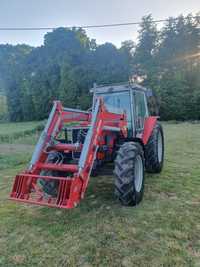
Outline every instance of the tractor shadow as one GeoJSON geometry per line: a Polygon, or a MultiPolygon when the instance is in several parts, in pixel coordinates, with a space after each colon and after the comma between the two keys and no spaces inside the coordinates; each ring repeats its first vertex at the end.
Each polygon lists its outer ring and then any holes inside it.
{"type": "Polygon", "coordinates": [[[115,200],[114,193],[114,176],[113,172],[114,166],[113,164],[110,164],[103,166],[99,171],[97,176],[93,177],[90,178],[90,180],[86,194],[86,199],[88,198],[95,197],[96,200],[100,207],[103,203],[104,203],[108,205],[112,205],[113,204],[115,200]]]}

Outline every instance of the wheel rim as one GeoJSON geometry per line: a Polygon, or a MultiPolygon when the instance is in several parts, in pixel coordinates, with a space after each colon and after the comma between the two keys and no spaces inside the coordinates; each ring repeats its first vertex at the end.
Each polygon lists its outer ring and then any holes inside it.
{"type": "Polygon", "coordinates": [[[140,192],[142,187],[143,179],[143,163],[142,159],[140,155],[139,154],[136,158],[135,163],[135,167],[134,171],[135,177],[134,184],[135,182],[135,190],[138,192],[140,192]]]}
{"type": "Polygon", "coordinates": [[[161,132],[159,132],[158,135],[158,160],[160,164],[162,162],[163,148],[163,142],[161,132]]]}

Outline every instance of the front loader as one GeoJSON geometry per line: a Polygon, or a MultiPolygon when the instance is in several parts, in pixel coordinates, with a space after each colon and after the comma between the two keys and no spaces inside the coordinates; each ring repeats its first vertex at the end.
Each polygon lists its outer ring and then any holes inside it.
{"type": "Polygon", "coordinates": [[[161,172],[163,166],[164,152],[164,140],[162,126],[158,121],[158,117],[153,116],[149,116],[146,95],[146,89],[136,84],[118,84],[120,85],[96,86],[92,89],[93,93],[93,100],[92,111],[85,111],[67,108],[64,108],[59,101],[55,101],[46,125],[38,141],[28,168],[23,172],[19,174],[15,177],[10,199],[16,201],[52,207],[56,207],[69,209],[75,207],[84,197],[89,181],[91,175],[98,174],[98,170],[104,166],[108,162],[114,162],[115,188],[115,194],[119,200],[123,205],[132,206],[136,205],[142,200],[144,189],[144,171],[155,173],[161,172]]]}

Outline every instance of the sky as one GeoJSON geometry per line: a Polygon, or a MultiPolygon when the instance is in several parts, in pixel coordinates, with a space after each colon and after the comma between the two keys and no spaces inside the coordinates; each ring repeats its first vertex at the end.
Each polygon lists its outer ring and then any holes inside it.
{"type": "MultiPolygon", "coordinates": [[[[177,16],[181,14],[196,13],[200,10],[200,0],[136,0],[64,0],[0,0],[0,27],[49,27],[74,26],[104,24],[141,21],[142,16],[152,14],[154,19],[164,19],[170,16],[177,16]]],[[[137,41],[137,34],[138,26],[128,26],[113,28],[99,28],[86,30],[89,37],[96,39],[97,43],[111,42],[119,47],[122,41],[127,40],[137,41]]],[[[0,31],[0,43],[11,43],[9,44],[25,43],[34,46],[40,46],[43,42],[43,37],[46,31],[0,31]]]]}

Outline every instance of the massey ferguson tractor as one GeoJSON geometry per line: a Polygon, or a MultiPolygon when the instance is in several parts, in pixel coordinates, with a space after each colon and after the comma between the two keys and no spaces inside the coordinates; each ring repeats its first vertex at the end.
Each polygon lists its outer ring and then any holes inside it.
{"type": "Polygon", "coordinates": [[[120,85],[98,86],[94,86],[93,90],[93,105],[91,111],[84,111],[76,109],[64,108],[59,101],[55,101],[46,125],[39,139],[29,165],[26,170],[15,177],[10,199],[16,201],[28,203],[68,209],[75,207],[84,197],[89,182],[90,176],[98,174],[98,170],[104,166],[107,162],[114,162],[115,188],[115,195],[123,205],[130,206],[135,206],[142,200],[144,189],[144,171],[155,173],[161,172],[163,166],[164,148],[164,140],[162,127],[158,121],[158,117],[149,115],[147,103],[146,89],[136,84],[118,84],[120,85]]]}

